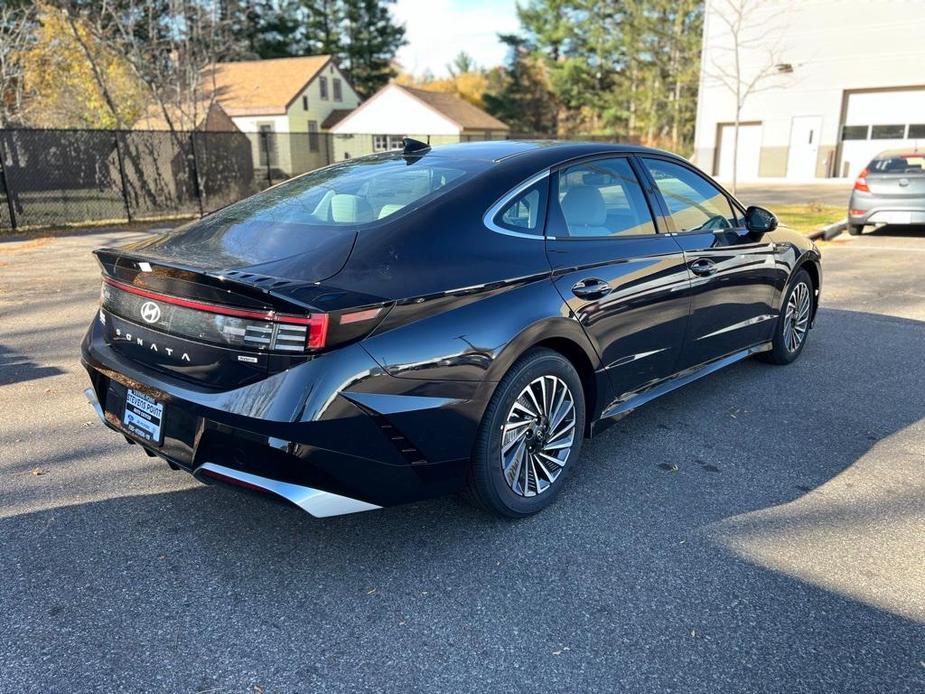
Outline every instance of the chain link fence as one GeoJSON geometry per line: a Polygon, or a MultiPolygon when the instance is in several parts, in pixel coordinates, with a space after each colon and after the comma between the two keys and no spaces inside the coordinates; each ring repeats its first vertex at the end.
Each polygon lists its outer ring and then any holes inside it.
{"type": "MultiPolygon", "coordinates": [[[[178,132],[150,131],[0,129],[0,231],[69,225],[114,223],[201,216],[288,178],[339,161],[401,146],[398,135],[307,133],[178,132]]],[[[435,136],[409,135],[433,145],[483,139],[477,135],[435,136]]],[[[533,134],[521,139],[543,139],[533,134]]]]}

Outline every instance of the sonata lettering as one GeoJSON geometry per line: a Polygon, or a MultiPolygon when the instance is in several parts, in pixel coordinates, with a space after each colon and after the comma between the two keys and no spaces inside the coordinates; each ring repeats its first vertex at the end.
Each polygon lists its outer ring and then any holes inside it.
{"type": "MultiPolygon", "coordinates": [[[[148,350],[160,353],[161,349],[169,356],[173,355],[175,348],[168,347],[152,342],[147,342],[148,350]]],[[[132,333],[124,332],[119,328],[115,328],[115,336],[127,342],[132,342],[133,338],[132,333]]],[[[189,354],[185,352],[181,352],[178,356],[179,361],[192,362],[189,354]]],[[[134,342],[139,346],[144,347],[146,343],[143,338],[135,337],[134,342]]]]}

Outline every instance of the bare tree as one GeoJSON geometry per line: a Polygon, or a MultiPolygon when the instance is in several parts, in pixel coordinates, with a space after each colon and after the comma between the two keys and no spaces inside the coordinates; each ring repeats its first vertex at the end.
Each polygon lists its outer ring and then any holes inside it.
{"type": "Polygon", "coordinates": [[[216,101],[215,66],[219,59],[230,51],[232,44],[230,21],[224,17],[219,0],[131,0],[100,0],[94,10],[85,17],[99,40],[118,50],[149,93],[153,109],[157,111],[171,133],[177,133],[196,129],[216,101]],[[164,12],[165,3],[169,11],[164,12]]]}
{"type": "Polygon", "coordinates": [[[718,44],[709,47],[714,56],[710,65],[705,67],[705,75],[722,85],[733,95],[735,104],[732,161],[732,193],[736,193],[738,174],[738,152],[741,115],[747,100],[756,93],[780,87],[782,76],[779,68],[782,64],[779,42],[782,35],[786,7],[768,0],[708,0],[707,11],[709,17],[718,19],[722,31],[718,44]]]}
{"type": "Polygon", "coordinates": [[[24,68],[24,54],[34,39],[36,13],[34,5],[23,5],[15,6],[0,3],[0,128],[21,122],[25,89],[23,78],[24,68]]]}
{"type": "MultiPolygon", "coordinates": [[[[148,128],[154,120],[169,132],[177,152],[185,156],[187,168],[195,184],[201,212],[202,194],[205,184],[203,172],[197,164],[193,132],[203,126],[218,96],[216,85],[216,62],[231,51],[233,45],[231,22],[223,12],[221,0],[98,0],[92,12],[84,11],[84,19],[102,43],[119,52],[139,81],[145,86],[150,98],[147,114],[148,128]]],[[[92,56],[87,52],[87,59],[92,62],[92,56]]]]}

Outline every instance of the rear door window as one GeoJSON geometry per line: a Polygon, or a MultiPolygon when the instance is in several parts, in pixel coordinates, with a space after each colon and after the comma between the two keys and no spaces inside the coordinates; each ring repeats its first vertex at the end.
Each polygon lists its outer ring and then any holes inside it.
{"type": "Polygon", "coordinates": [[[641,186],[627,158],[617,157],[584,162],[562,169],[558,174],[557,202],[565,227],[563,236],[579,238],[634,236],[656,234],[656,229],[641,186]]]}

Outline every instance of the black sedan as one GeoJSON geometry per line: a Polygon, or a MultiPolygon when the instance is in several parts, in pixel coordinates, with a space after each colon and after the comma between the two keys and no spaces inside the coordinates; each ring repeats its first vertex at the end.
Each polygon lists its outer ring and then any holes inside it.
{"type": "Polygon", "coordinates": [[[217,481],[281,498],[319,517],[376,508],[464,490],[475,503],[500,515],[519,518],[551,504],[579,460],[582,439],[662,394],[752,355],[780,365],[797,359],[804,347],[820,299],[820,255],[810,240],[781,228],[767,210],[743,207],[709,178],[677,156],[641,147],[589,143],[487,142],[433,148],[408,139],[403,150],[344,162],[300,176],[173,231],[125,247],[95,251],[103,270],[101,306],[81,346],[92,384],[86,393],[106,424],[149,453],[208,482],[217,481]]]}

